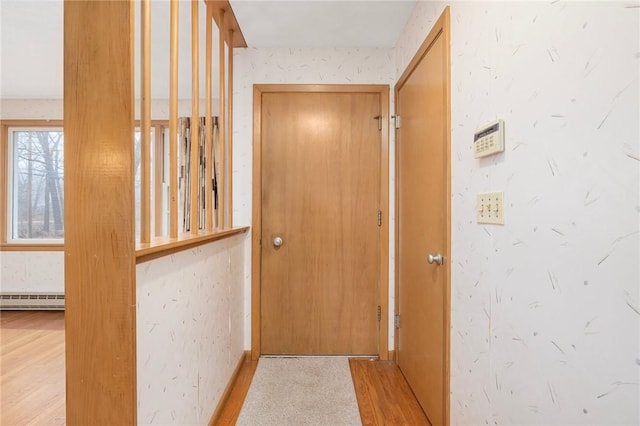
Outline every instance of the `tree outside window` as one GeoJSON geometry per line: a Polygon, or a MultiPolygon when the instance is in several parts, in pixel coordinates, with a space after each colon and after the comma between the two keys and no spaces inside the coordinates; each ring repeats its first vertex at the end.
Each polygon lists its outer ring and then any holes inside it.
{"type": "Polygon", "coordinates": [[[64,155],[64,138],[62,129],[31,129],[25,130],[11,129],[9,133],[11,138],[12,147],[12,207],[10,237],[15,240],[26,239],[62,239],[64,235],[64,175],[63,171],[64,155]]]}

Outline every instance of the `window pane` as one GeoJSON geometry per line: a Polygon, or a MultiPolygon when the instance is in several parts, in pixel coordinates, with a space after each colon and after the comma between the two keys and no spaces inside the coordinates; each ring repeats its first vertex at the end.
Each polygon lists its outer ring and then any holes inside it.
{"type": "Polygon", "coordinates": [[[13,239],[61,239],[64,235],[64,209],[63,154],[64,142],[62,130],[32,131],[11,131],[12,138],[13,173],[12,178],[12,213],[11,234],[13,239]]]}
{"type": "MultiPolygon", "coordinates": [[[[136,127],[134,135],[134,173],[135,207],[135,237],[138,242],[140,240],[141,222],[141,188],[142,184],[141,179],[141,133],[140,128],[136,127]]],[[[151,171],[151,187],[149,190],[151,205],[153,205],[154,199],[154,191],[152,190],[154,183],[153,174],[151,171]]],[[[153,171],[153,149],[150,150],[150,170],[153,171]]],[[[151,128],[150,140],[152,141],[152,146],[155,136],[155,128],[151,128]]],[[[154,224],[154,210],[152,207],[150,211],[151,215],[151,224],[154,224]]]]}

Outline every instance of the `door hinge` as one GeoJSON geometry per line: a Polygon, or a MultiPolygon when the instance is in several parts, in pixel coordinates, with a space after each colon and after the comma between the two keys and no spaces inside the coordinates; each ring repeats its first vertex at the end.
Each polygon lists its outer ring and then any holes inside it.
{"type": "Polygon", "coordinates": [[[396,329],[399,329],[400,327],[400,315],[396,314],[394,318],[394,325],[396,329]]]}
{"type": "Polygon", "coordinates": [[[399,129],[401,124],[401,116],[396,114],[391,117],[394,121],[394,125],[395,129],[399,129]]]}
{"type": "Polygon", "coordinates": [[[381,227],[382,223],[382,211],[380,210],[379,209],[377,218],[378,222],[378,226],[381,227]]]}
{"type": "Polygon", "coordinates": [[[376,115],[378,116],[374,116],[373,118],[378,120],[378,130],[381,131],[382,129],[382,115],[376,115]]]}
{"type": "Polygon", "coordinates": [[[379,304],[377,307],[377,320],[380,322],[382,318],[382,314],[381,307],[379,304]]]}

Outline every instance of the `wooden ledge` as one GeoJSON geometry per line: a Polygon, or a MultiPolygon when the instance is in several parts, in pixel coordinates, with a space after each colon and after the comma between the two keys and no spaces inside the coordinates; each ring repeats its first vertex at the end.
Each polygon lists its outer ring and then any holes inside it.
{"type": "Polygon", "coordinates": [[[159,237],[150,243],[136,243],[136,263],[139,264],[153,259],[170,255],[177,252],[185,250],[215,241],[227,238],[247,232],[250,227],[237,227],[219,231],[209,232],[202,232],[194,236],[190,234],[183,234],[177,238],[159,237]]]}

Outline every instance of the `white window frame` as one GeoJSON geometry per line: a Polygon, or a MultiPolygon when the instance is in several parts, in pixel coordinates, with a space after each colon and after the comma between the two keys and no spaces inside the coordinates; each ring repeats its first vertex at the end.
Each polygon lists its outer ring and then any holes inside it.
{"type": "MultiPolygon", "coordinates": [[[[150,159],[150,181],[151,185],[150,190],[150,203],[151,207],[150,212],[150,218],[151,234],[153,237],[155,230],[154,222],[155,224],[155,194],[154,187],[156,179],[154,172],[154,168],[155,156],[153,147],[155,143],[155,134],[157,130],[156,126],[152,125],[150,138],[151,142],[150,159]]],[[[134,188],[134,202],[135,212],[134,216],[135,228],[135,238],[136,244],[140,242],[141,221],[140,212],[141,214],[140,207],[142,202],[141,198],[138,200],[138,195],[142,195],[134,188]]],[[[134,150],[135,152],[137,142],[136,141],[135,134],[141,133],[141,127],[137,122],[134,127],[134,150]]],[[[138,175],[134,167],[134,182],[138,180],[138,175]]],[[[140,173],[140,179],[142,177],[140,173]]],[[[141,174],[141,169],[139,171],[141,174]]]]}
{"type": "Polygon", "coordinates": [[[17,203],[15,203],[14,184],[14,167],[15,163],[14,152],[15,150],[14,133],[19,132],[60,132],[64,133],[64,126],[11,126],[7,128],[7,145],[6,149],[7,155],[6,163],[7,168],[6,175],[6,236],[7,244],[18,245],[51,244],[64,245],[64,238],[14,238],[15,227],[13,218],[17,216],[17,203]]]}

